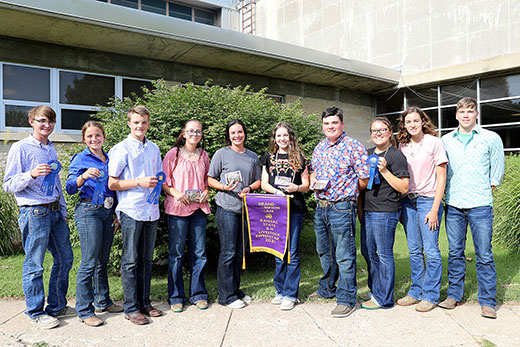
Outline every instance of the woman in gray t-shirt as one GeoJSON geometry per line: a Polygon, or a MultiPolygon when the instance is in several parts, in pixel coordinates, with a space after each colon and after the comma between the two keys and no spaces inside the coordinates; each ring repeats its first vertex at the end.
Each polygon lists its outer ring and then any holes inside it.
{"type": "Polygon", "coordinates": [[[247,136],[247,131],[243,122],[236,118],[227,124],[225,132],[226,146],[218,150],[212,158],[208,175],[209,186],[218,190],[216,197],[217,208],[216,219],[220,242],[220,252],[217,272],[219,303],[232,308],[242,308],[252,300],[240,290],[240,274],[244,249],[243,236],[242,196],[260,188],[261,172],[260,164],[257,155],[243,146],[247,136]]]}

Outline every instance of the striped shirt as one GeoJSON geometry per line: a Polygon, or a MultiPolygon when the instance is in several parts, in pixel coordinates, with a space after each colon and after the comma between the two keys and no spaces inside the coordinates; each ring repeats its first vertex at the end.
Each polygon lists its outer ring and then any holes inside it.
{"type": "Polygon", "coordinates": [[[476,125],[471,134],[471,138],[465,144],[460,137],[457,129],[443,136],[442,140],[449,160],[448,164],[446,190],[446,203],[451,206],[464,209],[485,206],[491,206],[493,202],[491,187],[500,185],[504,170],[504,153],[501,138],[495,133],[476,125]]]}
{"type": "Polygon", "coordinates": [[[54,191],[52,195],[48,196],[41,191],[41,186],[46,176],[40,176],[32,178],[30,171],[39,164],[46,164],[51,160],[57,160],[57,154],[52,142],[49,139],[46,146],[31,135],[26,138],[14,143],[8,153],[7,161],[3,183],[3,187],[6,192],[13,193],[19,206],[31,206],[45,204],[60,200],[60,213],[67,219],[67,213],[65,200],[63,196],[59,174],[56,175],[54,191]]]}

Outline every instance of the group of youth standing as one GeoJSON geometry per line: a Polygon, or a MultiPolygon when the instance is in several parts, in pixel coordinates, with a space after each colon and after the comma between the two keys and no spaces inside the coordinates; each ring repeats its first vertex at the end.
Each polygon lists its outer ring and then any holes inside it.
{"type": "Polygon", "coordinates": [[[438,306],[445,309],[453,309],[462,301],[464,290],[466,234],[468,223],[473,237],[476,255],[477,280],[479,288],[478,299],[481,306],[481,317],[496,318],[496,271],[491,247],[493,214],[492,205],[492,190],[500,183],[504,169],[504,154],[501,139],[497,134],[482,128],[477,124],[478,114],[476,101],[471,98],[462,98],[457,105],[456,116],[459,123],[458,128],[439,138],[433,124],[424,111],[417,107],[409,107],[401,114],[397,136],[399,144],[396,149],[389,120],[382,117],[374,118],[370,128],[371,140],[377,146],[368,150],[368,154],[377,154],[380,183],[364,191],[360,199],[361,239],[361,250],[367,264],[369,295],[360,295],[365,309],[391,308],[394,304],[393,297],[395,270],[393,247],[397,222],[401,221],[404,227],[408,244],[412,283],[406,296],[397,300],[397,304],[403,306],[415,305],[416,311],[427,312],[438,306]],[[448,269],[449,284],[447,298],[439,303],[442,271],[442,260],[438,242],[441,219],[444,209],[449,246],[448,269]],[[445,210],[441,204],[446,191],[445,210]]]}
{"type": "Polygon", "coordinates": [[[361,221],[361,251],[367,263],[369,295],[361,295],[364,309],[392,308],[395,272],[393,247],[397,222],[403,222],[409,246],[412,284],[407,295],[396,302],[404,306],[417,304],[416,311],[426,312],[438,305],[452,310],[463,298],[465,268],[464,255],[467,223],[471,226],[477,257],[477,275],[482,316],[495,318],[496,273],[491,248],[492,218],[492,188],[500,183],[503,172],[503,149],[499,136],[476,125],[477,105],[473,99],[464,98],[457,105],[458,128],[440,139],[427,115],[418,107],[410,107],[401,115],[396,148],[390,122],[384,117],[375,118],[370,125],[370,137],[375,146],[367,151],[363,145],[345,134],[342,109],[330,107],[322,115],[322,127],[326,138],[316,146],[310,163],[305,160],[292,127],[284,122],[277,123],[272,132],[269,150],[261,159],[245,146],[247,128],[239,118],[228,122],[224,132],[226,146],[218,150],[211,159],[201,146],[203,131],[201,121],[188,120],[173,147],[162,161],[158,146],[146,138],[151,113],[141,105],[128,110],[129,136],[106,153],[102,149],[106,134],[101,123],[90,121],[83,126],[82,138],[87,148],[72,157],[66,187],[68,194],[80,193],[74,216],[80,239],[82,258],[77,277],[76,312],[65,304],[72,258],[66,210],[58,173],[52,176],[55,182],[52,191],[42,195],[40,188],[46,176],[55,171],[57,155],[49,136],[53,131],[56,117],[51,107],[39,106],[29,111],[29,122],[33,129],[31,136],[14,144],[9,152],[4,183],[4,190],[14,193],[20,209],[19,221],[26,255],[23,271],[23,282],[28,316],[42,328],[51,328],[60,324],[57,318],[76,314],[88,327],[104,324],[95,313],[124,311],[124,317],[136,325],[149,324],[149,317],[163,316],[163,312],[151,305],[150,292],[153,254],[159,216],[158,204],[149,202],[150,191],[157,195],[162,191],[166,194],[165,207],[169,235],[168,300],[173,312],[182,312],[186,300],[201,310],[209,307],[203,272],[206,261],[206,228],[210,187],[216,189],[216,219],[220,242],[217,276],[219,303],[235,309],[245,307],[252,299],[239,288],[244,249],[243,228],[247,229],[242,207],[242,196],[260,188],[271,194],[290,195],[290,244],[285,259],[276,259],[274,282],[276,294],[272,301],[283,310],[291,310],[297,302],[300,278],[299,241],[306,209],[303,193],[313,188],[317,202],[315,214],[316,247],[323,271],[318,288],[310,297],[337,298],[337,305],[331,313],[333,317],[346,317],[355,309],[357,292],[356,273],[355,221],[358,214],[361,221]],[[124,299],[122,308],[110,299],[107,268],[115,226],[120,224],[123,240],[121,270],[124,299]],[[446,225],[449,243],[448,298],[439,304],[442,265],[438,239],[445,185],[446,189],[446,225]],[[54,257],[46,308],[42,280],[44,255],[47,248],[54,257]],[[182,265],[186,245],[190,277],[189,298],[185,298],[182,265]],[[371,177],[367,154],[377,155],[376,163],[379,181],[371,177]]]}

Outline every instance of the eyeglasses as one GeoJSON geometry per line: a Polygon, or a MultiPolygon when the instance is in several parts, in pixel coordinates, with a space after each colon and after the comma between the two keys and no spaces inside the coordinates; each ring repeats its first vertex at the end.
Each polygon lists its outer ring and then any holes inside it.
{"type": "Polygon", "coordinates": [[[380,129],[371,129],[370,132],[372,135],[377,134],[385,134],[390,130],[387,128],[384,128],[380,129]]]}
{"type": "Polygon", "coordinates": [[[53,125],[57,122],[53,121],[49,121],[42,119],[32,119],[35,121],[39,123],[40,124],[49,126],[52,125],[53,125]]]}
{"type": "Polygon", "coordinates": [[[190,135],[199,136],[203,135],[202,134],[202,131],[198,130],[196,130],[189,129],[185,131],[187,132],[186,133],[190,135]]]}

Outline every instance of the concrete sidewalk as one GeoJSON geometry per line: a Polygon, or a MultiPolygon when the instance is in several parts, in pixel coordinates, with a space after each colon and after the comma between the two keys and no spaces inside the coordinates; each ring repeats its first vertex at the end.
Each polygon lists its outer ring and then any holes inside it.
{"type": "MultiPolygon", "coordinates": [[[[232,310],[213,303],[208,310],[202,311],[191,305],[182,313],[172,313],[166,303],[153,303],[156,307],[166,311],[166,316],[152,319],[151,325],[136,326],[125,320],[122,314],[103,313],[99,315],[106,323],[102,326],[94,328],[86,326],[75,317],[62,319],[59,327],[48,330],[39,329],[24,313],[25,305],[24,300],[0,300],[0,346],[22,346],[45,342],[50,346],[223,346],[434,346],[494,346],[520,346],[520,305],[503,305],[498,308],[498,319],[492,320],[480,317],[480,307],[476,304],[465,304],[451,311],[437,308],[430,312],[420,314],[411,307],[397,307],[387,310],[370,310],[359,309],[347,318],[332,318],[329,313],[335,306],[334,302],[310,301],[297,305],[292,311],[284,312],[270,303],[256,302],[241,310],[232,310]]],[[[72,299],[68,304],[74,306],[72,299]]]]}

